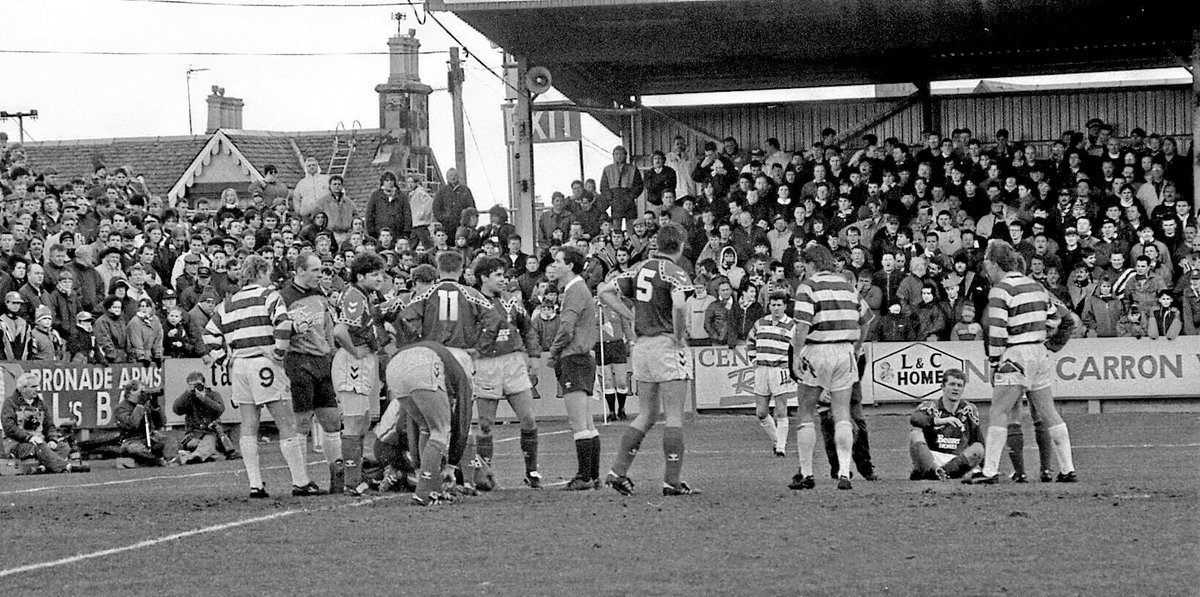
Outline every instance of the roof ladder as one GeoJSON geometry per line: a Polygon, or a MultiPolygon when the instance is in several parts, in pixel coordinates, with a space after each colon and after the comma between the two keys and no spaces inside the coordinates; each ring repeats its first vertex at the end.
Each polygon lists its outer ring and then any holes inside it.
{"type": "Polygon", "coordinates": [[[356,147],[356,136],[362,125],[356,120],[352,124],[353,128],[348,133],[344,123],[339,122],[335,130],[334,148],[327,173],[331,175],[337,175],[345,177],[350,158],[356,147]]]}

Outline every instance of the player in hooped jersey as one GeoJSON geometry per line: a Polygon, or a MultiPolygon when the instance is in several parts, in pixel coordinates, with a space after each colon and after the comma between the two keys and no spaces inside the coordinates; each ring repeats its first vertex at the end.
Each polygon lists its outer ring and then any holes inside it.
{"type": "Polygon", "coordinates": [[[688,495],[696,493],[680,479],[684,450],[683,418],[691,375],[685,339],[686,321],[686,302],[692,287],[687,275],[677,263],[682,254],[685,232],[678,224],[668,223],[656,233],[657,253],[637,267],[601,286],[599,296],[604,303],[625,317],[633,318],[636,337],[632,352],[633,373],[638,383],[639,413],[622,435],[616,459],[606,479],[607,484],[623,495],[632,495],[633,485],[627,473],[645,435],[655,422],[660,412],[665,412],[666,418],[663,445],[666,462],[663,489],[664,496],[688,495]],[[620,294],[634,300],[633,314],[621,301],[620,294]]]}
{"type": "Polygon", "coordinates": [[[829,392],[834,425],[834,434],[839,467],[838,489],[851,489],[850,474],[852,462],[853,427],[850,412],[852,386],[857,380],[857,354],[870,320],[870,311],[855,287],[841,274],[834,271],[836,266],[832,253],[824,246],[816,245],[804,249],[803,256],[809,276],[797,289],[794,306],[796,325],[793,346],[792,369],[799,382],[797,442],[800,462],[799,471],[788,485],[792,489],[801,490],[815,488],[813,473],[813,452],[816,442],[815,422],[818,398],[824,389],[829,392]]]}

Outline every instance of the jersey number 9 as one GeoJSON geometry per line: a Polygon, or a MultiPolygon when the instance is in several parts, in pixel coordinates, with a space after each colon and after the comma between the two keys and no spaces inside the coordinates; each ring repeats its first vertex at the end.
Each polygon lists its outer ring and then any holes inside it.
{"type": "Polygon", "coordinates": [[[438,291],[439,301],[439,320],[444,321],[457,321],[459,318],[459,300],[458,293],[445,290],[438,291]]]}

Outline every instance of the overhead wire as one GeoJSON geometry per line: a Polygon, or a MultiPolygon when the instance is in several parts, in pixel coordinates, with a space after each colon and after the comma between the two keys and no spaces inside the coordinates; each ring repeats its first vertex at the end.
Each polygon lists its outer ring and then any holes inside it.
{"type": "Polygon", "coordinates": [[[464,109],[463,114],[468,131],[469,131],[478,156],[480,157],[479,162],[483,171],[485,180],[494,197],[496,195],[496,191],[488,170],[485,159],[483,159],[484,155],[478,143],[475,133],[474,128],[466,111],[464,109]]]}
{"type": "MultiPolygon", "coordinates": [[[[57,55],[112,56],[239,56],[262,57],[303,57],[391,55],[390,51],[336,52],[243,52],[221,51],[196,51],[192,52],[176,51],[115,51],[67,50],[30,50],[0,49],[0,54],[57,55]]],[[[449,50],[431,50],[415,52],[402,52],[399,54],[412,55],[446,54],[449,50]]]]}
{"type": "Polygon", "coordinates": [[[150,4],[185,5],[223,7],[285,8],[359,8],[382,7],[398,7],[403,5],[398,2],[368,3],[282,3],[260,2],[224,2],[208,0],[114,0],[116,1],[133,3],[150,4]]]}

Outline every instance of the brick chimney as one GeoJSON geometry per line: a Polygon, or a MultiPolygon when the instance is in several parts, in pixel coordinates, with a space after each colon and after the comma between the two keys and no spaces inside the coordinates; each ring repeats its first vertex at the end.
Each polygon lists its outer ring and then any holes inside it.
{"type": "Polygon", "coordinates": [[[208,115],[206,134],[211,134],[220,129],[233,129],[238,130],[242,129],[242,111],[244,103],[242,99],[230,97],[226,97],[224,88],[215,85],[211,87],[212,93],[207,97],[208,115]]]}

